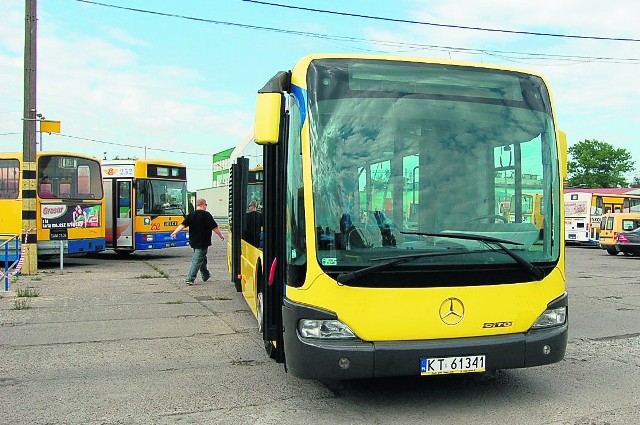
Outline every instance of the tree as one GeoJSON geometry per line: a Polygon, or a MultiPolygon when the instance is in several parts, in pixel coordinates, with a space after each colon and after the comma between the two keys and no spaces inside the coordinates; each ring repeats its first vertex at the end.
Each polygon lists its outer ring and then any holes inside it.
{"type": "Polygon", "coordinates": [[[617,149],[605,142],[593,139],[581,141],[567,149],[570,156],[568,163],[569,186],[581,186],[589,188],[604,188],[629,187],[623,175],[634,169],[635,163],[631,159],[631,153],[625,149],[617,149]]]}

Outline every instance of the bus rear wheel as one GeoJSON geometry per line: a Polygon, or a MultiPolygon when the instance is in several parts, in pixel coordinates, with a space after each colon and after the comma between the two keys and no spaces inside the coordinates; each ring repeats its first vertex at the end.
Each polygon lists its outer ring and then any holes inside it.
{"type": "Polygon", "coordinates": [[[606,250],[609,255],[617,255],[619,252],[614,248],[607,248],[606,250]]]}

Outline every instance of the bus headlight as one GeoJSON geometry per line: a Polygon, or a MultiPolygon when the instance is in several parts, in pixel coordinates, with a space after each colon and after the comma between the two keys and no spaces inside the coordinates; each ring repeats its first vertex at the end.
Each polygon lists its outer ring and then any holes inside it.
{"type": "Polygon", "coordinates": [[[567,306],[563,307],[545,310],[541,315],[536,321],[532,327],[532,329],[539,329],[552,327],[562,325],[566,322],[567,308],[567,306]]]}
{"type": "Polygon", "coordinates": [[[352,330],[346,325],[338,320],[325,320],[301,319],[298,324],[298,330],[301,336],[305,338],[328,339],[354,339],[356,337],[352,330]]]}

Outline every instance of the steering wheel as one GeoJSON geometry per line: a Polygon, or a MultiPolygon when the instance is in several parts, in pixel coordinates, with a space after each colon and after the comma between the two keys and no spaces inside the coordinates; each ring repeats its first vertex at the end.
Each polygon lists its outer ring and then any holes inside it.
{"type": "Polygon", "coordinates": [[[466,221],[465,224],[469,224],[475,222],[487,219],[492,219],[494,220],[494,224],[496,220],[499,220],[504,223],[508,223],[508,219],[505,217],[501,215],[497,215],[497,214],[493,215],[489,214],[491,215],[486,215],[475,217],[471,219],[466,221]]]}
{"type": "Polygon", "coordinates": [[[371,248],[372,246],[368,239],[362,230],[358,228],[354,227],[348,231],[347,238],[348,243],[350,248],[371,248]]]}

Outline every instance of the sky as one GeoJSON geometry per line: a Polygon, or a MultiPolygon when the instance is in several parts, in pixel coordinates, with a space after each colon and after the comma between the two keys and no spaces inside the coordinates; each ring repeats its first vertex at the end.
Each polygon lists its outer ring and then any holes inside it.
{"type": "MultiPolygon", "coordinates": [[[[42,134],[42,149],[76,152],[100,157],[167,159],[186,163],[190,191],[211,187],[212,155],[239,144],[252,125],[257,91],[277,72],[291,69],[299,58],[309,53],[390,53],[395,55],[440,58],[505,65],[541,73],[551,88],[559,127],[566,132],[569,146],[587,139],[596,139],[629,151],[637,168],[626,176],[629,181],[640,172],[640,49],[640,2],[623,0],[612,3],[592,0],[544,0],[521,2],[510,0],[323,0],[102,0],[95,2],[76,0],[39,0],[37,7],[37,111],[47,119],[61,121],[61,134],[42,134]]],[[[0,144],[4,151],[22,151],[22,124],[24,89],[25,0],[0,0],[0,144]]]]}

